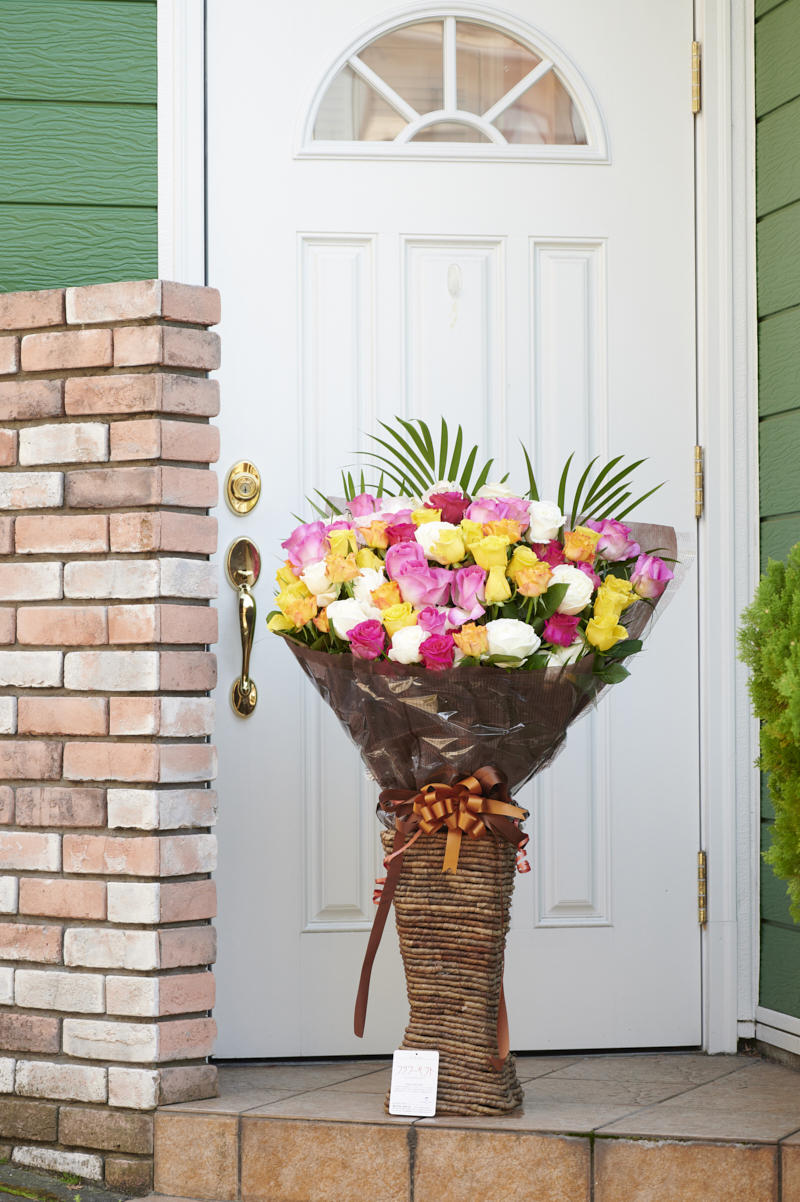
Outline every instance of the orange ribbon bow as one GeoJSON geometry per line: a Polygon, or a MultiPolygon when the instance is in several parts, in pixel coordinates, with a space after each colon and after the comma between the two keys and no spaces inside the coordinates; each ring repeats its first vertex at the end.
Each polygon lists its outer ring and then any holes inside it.
{"type": "MultiPolygon", "coordinates": [[[[364,959],[354,1013],[354,1032],[359,1037],[363,1036],[371,971],[401,871],[403,853],[422,835],[448,829],[442,872],[457,872],[462,835],[479,839],[489,830],[495,837],[517,846],[517,860],[520,871],[530,871],[523,852],[529,837],[520,829],[519,822],[528,817],[528,812],[512,803],[503,774],[491,767],[484,767],[453,784],[430,782],[420,790],[383,790],[379,797],[379,809],[394,816],[395,822],[394,850],[384,861],[387,874],[373,898],[378,906],[364,959]]],[[[498,1059],[492,1062],[495,1069],[500,1069],[510,1049],[504,998],[501,992],[498,1020],[498,1059]]]]}

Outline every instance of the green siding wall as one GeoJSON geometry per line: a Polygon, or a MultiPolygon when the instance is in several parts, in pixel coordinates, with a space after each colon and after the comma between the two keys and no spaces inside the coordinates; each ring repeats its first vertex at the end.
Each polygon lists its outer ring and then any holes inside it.
{"type": "Polygon", "coordinates": [[[157,276],[157,243],[156,0],[0,0],[0,292],[84,283],[157,276]]]}
{"type": "MultiPolygon", "coordinates": [[[[756,0],[756,181],[759,342],[760,490],[762,565],[770,558],[783,559],[792,545],[800,540],[800,0],[756,0]]],[[[761,869],[761,949],[760,1004],[800,1018],[800,927],[792,923],[784,885],[763,862],[761,869]]],[[[769,846],[773,812],[765,783],[761,801],[762,849],[769,846]]]]}

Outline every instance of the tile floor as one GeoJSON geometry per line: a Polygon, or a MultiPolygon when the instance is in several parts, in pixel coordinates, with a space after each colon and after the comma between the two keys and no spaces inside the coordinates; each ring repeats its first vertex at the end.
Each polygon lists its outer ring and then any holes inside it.
{"type": "Polygon", "coordinates": [[[409,1202],[412,1181],[414,1202],[510,1202],[533,1198],[546,1202],[795,1202],[800,1202],[800,1073],[749,1055],[674,1054],[518,1057],[518,1073],[526,1094],[521,1109],[503,1117],[410,1119],[388,1116],[382,1108],[390,1074],[388,1060],[220,1066],[220,1097],[160,1108],[156,1120],[156,1201],[171,1197],[267,1202],[409,1202]],[[378,1162],[381,1166],[380,1191],[371,1196],[363,1184],[378,1162]]]}

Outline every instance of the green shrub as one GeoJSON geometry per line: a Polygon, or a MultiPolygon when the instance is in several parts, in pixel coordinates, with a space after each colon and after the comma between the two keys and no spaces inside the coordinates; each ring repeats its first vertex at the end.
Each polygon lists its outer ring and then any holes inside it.
{"type": "Polygon", "coordinates": [[[771,560],[759,584],[752,604],[745,610],[740,635],[740,657],[750,669],[749,689],[755,713],[761,722],[761,753],[758,766],[769,775],[769,786],[775,813],[772,845],[764,855],[776,875],[786,881],[792,917],[800,923],[800,543],[790,551],[786,564],[771,560]]]}

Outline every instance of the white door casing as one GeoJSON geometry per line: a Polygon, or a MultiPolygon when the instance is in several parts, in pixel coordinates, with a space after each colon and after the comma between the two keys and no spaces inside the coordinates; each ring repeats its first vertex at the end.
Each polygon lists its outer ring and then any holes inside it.
{"type": "MultiPolygon", "coordinates": [[[[222,899],[221,925],[222,955],[220,965],[221,982],[223,992],[233,993],[238,992],[246,1000],[239,1013],[244,1013],[245,1008],[251,1012],[261,1011],[262,1024],[274,1030],[280,1025],[280,1016],[276,1012],[274,1007],[270,1007],[263,989],[259,991],[259,984],[263,979],[262,972],[258,965],[259,956],[263,959],[262,952],[252,945],[253,934],[264,928],[263,917],[258,917],[256,923],[252,923],[253,906],[252,899],[241,898],[241,906],[237,897],[238,885],[243,885],[249,873],[240,870],[240,865],[234,863],[231,852],[226,852],[226,829],[221,827],[222,861],[224,874],[226,859],[231,868],[227,876],[220,874],[220,884],[222,899]],[[243,930],[247,930],[246,946],[247,950],[244,957],[240,961],[238,969],[234,971],[229,956],[228,961],[232,968],[226,969],[226,945],[231,948],[235,939],[243,930]],[[263,1008],[266,1000],[268,1013],[264,1017],[263,1008]],[[249,921],[245,916],[248,911],[251,917],[249,921]],[[229,917],[226,921],[226,905],[229,917]]],[[[593,258],[596,266],[605,254],[605,245],[602,237],[576,239],[563,235],[559,237],[539,238],[530,248],[531,262],[538,262],[540,268],[545,267],[544,272],[538,271],[538,282],[547,279],[547,269],[553,270],[556,263],[555,275],[561,274],[561,283],[571,273],[583,273],[584,277],[583,287],[595,288],[595,284],[586,282],[592,274],[591,267],[587,267],[587,263],[593,258]],[[577,257],[578,266],[574,265],[577,257]],[[572,264],[567,268],[566,263],[572,264]]],[[[431,251],[443,252],[446,258],[448,251],[453,249],[453,238],[460,246],[461,254],[466,255],[466,263],[473,267],[477,260],[483,260],[484,268],[487,261],[495,264],[495,279],[501,279],[496,270],[497,262],[502,262],[501,248],[505,250],[509,240],[493,233],[491,237],[481,236],[456,237],[447,229],[447,237],[433,238],[420,236],[407,238],[404,246],[406,265],[414,260],[415,255],[419,264],[428,259],[428,267],[436,272],[435,255],[431,255],[431,251]]],[[[226,326],[222,328],[226,338],[226,368],[223,372],[222,381],[226,391],[226,405],[230,411],[233,403],[230,390],[238,384],[234,366],[233,371],[226,376],[227,364],[231,362],[231,356],[238,357],[238,347],[233,345],[234,323],[239,320],[235,311],[235,296],[232,292],[233,281],[229,282],[225,278],[227,268],[223,258],[229,262],[229,256],[223,256],[219,262],[214,262],[214,158],[211,162],[211,227],[211,277],[215,283],[221,285],[226,298],[226,326]]],[[[328,264],[327,270],[334,273],[339,272],[345,267],[345,276],[349,273],[351,280],[356,278],[357,286],[364,280],[365,242],[364,237],[352,237],[353,226],[345,226],[350,238],[328,239],[329,249],[333,251],[333,267],[328,264]],[[353,261],[353,257],[360,261],[357,267],[353,261]]],[[[276,540],[286,533],[286,509],[294,506],[283,504],[282,499],[275,500],[274,534],[264,535],[263,523],[259,522],[259,530],[245,529],[243,523],[235,523],[228,535],[223,535],[223,540],[241,532],[247,532],[256,538],[268,559],[268,553],[276,544],[276,540]]],[[[228,444],[223,453],[223,462],[227,463],[239,454],[238,448],[242,446],[241,433],[245,434],[244,445],[247,449],[247,453],[252,453],[257,459],[257,453],[251,450],[253,443],[251,422],[245,417],[244,422],[239,418],[228,416],[229,432],[226,440],[226,429],[223,429],[223,438],[228,444]]],[[[228,798],[228,811],[231,822],[242,823],[248,812],[241,807],[254,804],[253,797],[253,781],[245,781],[244,786],[227,784],[224,777],[221,782],[224,798],[228,798]]],[[[544,880],[542,876],[542,888],[537,901],[539,920],[552,921],[559,906],[559,899],[556,894],[544,888],[544,880]]],[[[324,258],[323,250],[326,239],[320,239],[320,225],[317,221],[316,227],[309,226],[312,236],[304,243],[304,253],[309,262],[316,259],[318,265],[324,258]]],[[[239,1048],[233,1048],[231,1041],[226,1045],[226,1011],[227,1001],[223,1003],[218,1013],[223,1027],[221,1045],[218,1052],[222,1055],[229,1054],[277,1054],[264,1051],[264,1047],[252,1048],[248,1051],[243,1051],[239,1048]]],[[[227,677],[235,673],[235,650],[234,653],[222,654],[222,677],[225,682],[220,699],[222,705],[226,703],[225,697],[228,682],[227,677]],[[226,659],[230,660],[226,668],[226,659]]],[[[255,380],[257,375],[263,376],[273,370],[273,364],[264,362],[263,352],[258,354],[256,370],[243,368],[239,374],[239,379],[244,379],[245,374],[255,380]]],[[[211,153],[214,153],[214,127],[215,123],[214,104],[214,54],[210,54],[210,93],[211,111],[210,115],[211,135],[211,153]]],[[[602,917],[603,901],[601,896],[603,888],[598,888],[599,877],[593,884],[593,896],[590,907],[594,918],[602,917]],[[598,898],[602,900],[598,910],[598,898]]],[[[328,48],[327,59],[321,48],[316,60],[321,69],[332,60],[333,54],[343,39],[339,31],[339,41],[328,48]]],[[[255,239],[258,246],[258,253],[264,249],[263,222],[253,222],[252,228],[256,231],[255,239]]],[[[215,23],[215,9],[211,4],[209,43],[214,44],[215,34],[220,35],[220,26],[215,23]]],[[[547,829],[547,814],[541,810],[543,829],[539,834],[539,846],[545,846],[549,837],[547,829]]],[[[233,739],[229,739],[225,726],[221,724],[219,739],[225,757],[225,750],[231,747],[233,739]]],[[[276,147],[261,162],[265,175],[269,175],[269,168],[275,164],[276,147]]],[[[270,592],[268,582],[264,580],[259,598],[262,603],[262,614],[270,592]]],[[[252,518],[265,517],[264,508],[271,503],[268,494],[249,522],[252,527],[252,518]]],[[[291,34],[290,30],[273,28],[270,32],[271,43],[280,40],[281,35],[291,34]]],[[[257,341],[259,333],[264,338],[269,338],[269,332],[264,334],[264,317],[259,315],[257,341]]],[[[580,894],[580,886],[582,882],[573,880],[567,892],[573,894],[580,894]]],[[[275,904],[280,905],[286,902],[286,893],[277,888],[275,904]],[[282,902],[276,899],[282,896],[282,902]]],[[[253,744],[259,741],[249,731],[245,739],[239,739],[240,746],[244,749],[249,738],[253,744]]],[[[359,233],[368,232],[367,243],[372,237],[372,244],[376,243],[370,225],[362,227],[359,233]]],[[[264,832],[247,825],[247,830],[253,838],[259,838],[264,832]]],[[[271,196],[268,185],[263,191],[261,198],[269,205],[271,196]]],[[[225,216],[225,206],[220,205],[220,219],[231,225],[231,220],[225,216]]],[[[341,230],[335,230],[332,222],[328,221],[325,233],[332,232],[341,234],[341,230]]],[[[605,862],[605,890],[608,886],[609,863],[608,858],[605,862]]],[[[314,61],[315,57],[310,51],[308,45],[308,38],[304,38],[304,50],[309,50],[308,59],[314,61]]],[[[575,52],[574,41],[566,44],[579,62],[581,57],[575,52]]],[[[514,317],[508,314],[508,334],[512,334],[514,317]]],[[[222,618],[226,618],[225,594],[221,598],[222,618]]],[[[547,24],[543,18],[542,23],[552,30],[557,28],[557,23],[552,20],[547,24]]],[[[252,670],[258,675],[258,647],[252,670]]],[[[322,993],[326,987],[322,983],[324,975],[316,979],[322,993]]],[[[180,274],[179,270],[167,269],[166,273],[162,266],[162,274],[180,274]]],[[[227,638],[234,636],[231,642],[232,648],[235,641],[235,632],[229,628],[227,638]]],[[[270,969],[280,974],[282,969],[280,965],[270,965],[270,969]]],[[[657,671],[656,680],[649,685],[641,684],[641,689],[650,688],[654,684],[658,686],[657,671]]],[[[488,293],[491,283],[490,279],[484,286],[484,297],[488,293]]],[[[372,270],[375,261],[370,262],[366,255],[366,266],[372,270]]],[[[556,816],[558,820],[563,821],[563,807],[556,816]]],[[[232,1023],[228,1018],[228,1034],[232,1036],[232,1023]]],[[[591,917],[585,905],[584,922],[591,917]]],[[[319,939],[316,935],[302,936],[307,941],[311,939],[319,939]]],[[[283,25],[287,24],[288,14],[283,14],[282,21],[283,25]]],[[[243,103],[244,97],[240,97],[240,108],[247,108],[243,103]]],[[[637,676],[633,679],[638,680],[642,666],[638,666],[637,676]]],[[[602,823],[602,814],[595,815],[597,821],[602,823]]],[[[253,275],[253,263],[249,262],[250,274],[253,275]]],[[[592,227],[591,233],[596,234],[599,227],[592,227]]],[[[274,176],[267,183],[278,183],[274,176]]],[[[246,335],[252,340],[253,328],[246,335]]],[[[613,123],[611,123],[611,136],[615,135],[613,123]]],[[[599,868],[603,867],[603,856],[599,860],[599,868]]],[[[573,286],[573,300],[575,283],[574,278],[569,286],[573,286]]],[[[634,689],[634,681],[625,688],[634,689]]],[[[458,171],[459,167],[450,167],[450,171],[458,171]]],[[[265,278],[260,269],[255,273],[265,278]]],[[[264,666],[262,670],[262,677],[268,668],[264,666]]],[[[339,25],[344,26],[345,22],[340,18],[339,25]]],[[[286,106],[282,106],[280,112],[286,112],[286,106]]],[[[664,619],[664,629],[670,616],[664,619]]],[[[348,998],[350,998],[350,983],[348,983],[348,998]]],[[[289,149],[281,143],[281,150],[289,149]]],[[[312,873],[311,880],[319,880],[312,873]]],[[[265,391],[262,386],[261,391],[262,399],[265,391]]],[[[374,1011],[378,1003],[374,998],[374,1011]]],[[[657,637],[661,637],[661,631],[657,631],[657,637]]],[[[239,734],[243,733],[243,728],[239,727],[239,734]]],[[[425,167],[434,167],[431,162],[425,167]]],[[[231,10],[228,5],[228,19],[231,10]]],[[[357,24],[353,17],[351,24],[357,24]]],[[[311,898],[311,905],[317,904],[311,898]]],[[[280,922],[277,916],[273,922],[280,922]]],[[[231,29],[231,25],[227,24],[227,30],[231,29]]],[[[328,1051],[336,1051],[331,1046],[328,1051]]],[[[596,853],[598,840],[595,840],[596,853]]],[[[575,731],[571,739],[571,745],[574,738],[575,731]]],[[[281,130],[281,136],[287,131],[281,130]]],[[[675,512],[675,506],[669,512],[675,512]]],[[[556,1045],[549,1046],[560,1046],[556,1039],[556,1045]]],[[[287,1053],[290,1048],[283,1048],[287,1053]]],[[[561,231],[568,227],[563,225],[561,231]]],[[[514,419],[512,426],[516,428],[514,419]]],[[[441,229],[447,226],[437,226],[441,229]]],[[[505,261],[508,263],[508,253],[505,261]]],[[[260,731],[263,735],[263,725],[260,731]]],[[[515,1017],[512,1011],[513,1023],[515,1017]]],[[[392,411],[390,404],[388,411],[392,411]]],[[[572,897],[573,904],[576,897],[572,897]]],[[[723,1035],[723,1039],[729,1038],[723,1035]]],[[[562,929],[561,935],[565,934],[562,929]]]]}

